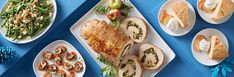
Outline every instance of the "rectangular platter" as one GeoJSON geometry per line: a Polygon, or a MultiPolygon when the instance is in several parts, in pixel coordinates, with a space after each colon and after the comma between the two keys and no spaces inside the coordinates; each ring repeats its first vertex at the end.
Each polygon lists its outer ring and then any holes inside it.
{"type": "MultiPolygon", "coordinates": [[[[130,10],[129,17],[137,17],[141,18],[145,21],[148,26],[148,33],[146,39],[141,43],[135,43],[133,47],[130,49],[130,53],[132,54],[136,54],[139,50],[140,45],[144,44],[145,43],[149,43],[154,45],[160,48],[164,54],[164,61],[162,65],[158,69],[154,70],[144,70],[142,76],[145,77],[152,77],[154,76],[161,70],[170,62],[175,58],[175,55],[171,48],[170,48],[160,36],[147,21],[130,1],[128,1],[131,6],[133,6],[134,7],[130,10]]],[[[104,64],[98,60],[97,59],[98,55],[86,42],[86,40],[81,37],[80,30],[81,27],[84,22],[87,21],[94,19],[105,20],[108,24],[109,22],[109,21],[107,17],[101,15],[97,15],[94,13],[95,9],[95,7],[105,5],[107,5],[108,1],[106,0],[102,0],[88,12],[79,20],[70,28],[71,33],[76,37],[76,38],[83,46],[96,62],[102,69],[105,65],[106,64],[104,64]]]]}

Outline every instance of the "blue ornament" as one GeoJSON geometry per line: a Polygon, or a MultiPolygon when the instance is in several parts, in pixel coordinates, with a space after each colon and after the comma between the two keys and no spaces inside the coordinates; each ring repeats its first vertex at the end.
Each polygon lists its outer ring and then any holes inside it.
{"type": "Polygon", "coordinates": [[[3,64],[9,61],[10,60],[12,60],[15,56],[16,51],[15,53],[16,50],[8,47],[2,47],[1,45],[0,50],[0,64],[3,64]]]}

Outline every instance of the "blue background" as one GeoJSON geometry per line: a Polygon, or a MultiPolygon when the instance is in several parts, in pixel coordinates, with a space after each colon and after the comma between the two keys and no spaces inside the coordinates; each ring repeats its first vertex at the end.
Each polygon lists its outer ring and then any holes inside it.
{"type": "MultiPolygon", "coordinates": [[[[83,77],[101,77],[100,70],[101,69],[97,64],[76,39],[70,32],[70,27],[95,5],[100,1],[98,0],[56,0],[58,8],[58,11],[56,19],[53,25],[45,35],[35,41],[31,42],[27,44],[19,45],[21,44],[14,44],[4,39],[2,35],[0,37],[0,45],[11,47],[17,50],[16,58],[8,63],[0,66],[0,77],[34,77],[35,75],[33,71],[32,65],[33,61],[36,56],[45,46],[54,41],[59,40],[65,40],[73,45],[81,54],[85,60],[87,68],[85,73],[83,77]]],[[[166,0],[130,0],[156,30],[172,49],[176,53],[176,58],[171,62],[162,70],[155,77],[211,77],[210,67],[205,66],[198,63],[193,57],[191,51],[191,44],[192,40],[196,33],[206,28],[215,28],[223,32],[226,36],[229,42],[229,53],[233,58],[233,53],[234,47],[233,49],[234,39],[234,17],[232,16],[229,20],[222,24],[217,25],[213,25],[206,22],[198,15],[196,8],[196,0],[188,0],[193,6],[196,12],[197,18],[196,23],[192,31],[187,34],[183,36],[178,37],[174,37],[167,34],[161,29],[157,21],[157,14],[160,7],[166,0]]],[[[0,0],[0,8],[2,8],[6,0],[0,0]]],[[[228,77],[233,77],[234,73],[228,73],[228,77]]]]}

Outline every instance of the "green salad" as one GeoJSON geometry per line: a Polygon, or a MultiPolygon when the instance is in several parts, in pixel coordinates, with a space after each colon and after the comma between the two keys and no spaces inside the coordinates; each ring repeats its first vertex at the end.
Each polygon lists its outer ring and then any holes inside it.
{"type": "Polygon", "coordinates": [[[1,14],[1,18],[3,22],[2,24],[1,22],[1,27],[4,29],[6,29],[6,33],[5,36],[13,39],[13,41],[16,40],[29,39],[34,35],[41,31],[49,25],[51,21],[51,19],[53,15],[53,10],[54,12],[53,6],[50,0],[9,0],[9,4],[5,6],[5,8],[1,14]]]}

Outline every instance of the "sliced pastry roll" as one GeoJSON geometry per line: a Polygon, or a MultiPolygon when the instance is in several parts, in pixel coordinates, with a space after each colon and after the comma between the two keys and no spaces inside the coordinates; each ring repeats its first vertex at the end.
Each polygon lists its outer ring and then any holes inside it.
{"type": "Polygon", "coordinates": [[[146,69],[156,69],[161,66],[164,60],[164,55],[161,50],[157,47],[153,45],[146,43],[147,44],[143,44],[140,48],[139,55],[139,59],[141,63],[144,67],[146,69]]]}
{"type": "Polygon", "coordinates": [[[126,55],[123,59],[123,60],[120,66],[118,74],[119,74],[119,77],[141,77],[143,69],[142,68],[139,62],[138,61],[136,56],[132,55],[126,55]]]}
{"type": "Polygon", "coordinates": [[[214,35],[212,37],[211,35],[210,44],[211,42],[211,47],[209,52],[208,55],[209,58],[217,60],[219,59],[223,59],[229,56],[227,49],[224,44],[221,40],[222,39],[218,36],[214,35]]]}
{"type": "Polygon", "coordinates": [[[143,41],[146,37],[148,30],[147,26],[144,21],[144,20],[141,19],[136,17],[129,17],[131,18],[127,18],[123,20],[120,26],[126,34],[128,34],[133,41],[139,43],[143,41]]]}
{"type": "Polygon", "coordinates": [[[215,21],[217,21],[226,16],[232,13],[233,13],[234,9],[234,3],[230,0],[219,0],[219,1],[216,8],[215,9],[213,14],[212,15],[212,19],[215,21]]]}
{"type": "Polygon", "coordinates": [[[110,53],[117,43],[119,39],[118,36],[119,38],[120,33],[118,33],[122,31],[121,30],[117,28],[114,28],[114,29],[110,31],[109,38],[106,43],[105,46],[105,48],[103,48],[105,52],[106,52],[110,53]]]}

